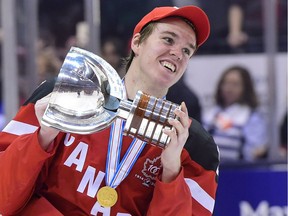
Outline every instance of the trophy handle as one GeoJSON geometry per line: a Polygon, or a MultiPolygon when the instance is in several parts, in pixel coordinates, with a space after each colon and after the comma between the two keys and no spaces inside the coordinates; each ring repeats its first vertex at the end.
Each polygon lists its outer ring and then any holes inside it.
{"type": "Polygon", "coordinates": [[[118,110],[117,116],[121,118],[126,119],[126,123],[124,129],[124,134],[139,138],[151,144],[161,148],[165,148],[170,141],[170,137],[163,133],[162,129],[166,128],[171,129],[172,127],[168,122],[168,118],[176,118],[175,109],[180,109],[180,105],[170,102],[170,101],[155,97],[142,92],[143,91],[138,91],[135,98],[133,102],[125,100],[121,100],[118,110]]]}

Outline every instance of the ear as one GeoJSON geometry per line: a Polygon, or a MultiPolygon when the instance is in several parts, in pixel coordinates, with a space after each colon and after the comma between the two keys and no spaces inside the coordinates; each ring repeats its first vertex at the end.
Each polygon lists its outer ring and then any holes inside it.
{"type": "Polygon", "coordinates": [[[136,56],[139,52],[140,42],[140,35],[141,37],[140,33],[135,33],[137,34],[133,35],[131,42],[131,48],[132,50],[135,54],[136,56]]]}

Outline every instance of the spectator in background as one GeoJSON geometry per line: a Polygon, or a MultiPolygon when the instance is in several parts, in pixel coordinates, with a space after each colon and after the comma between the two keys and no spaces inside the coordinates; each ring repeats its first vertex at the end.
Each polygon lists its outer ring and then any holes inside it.
{"type": "Polygon", "coordinates": [[[123,43],[120,38],[116,37],[109,37],[103,41],[101,48],[101,52],[102,58],[106,60],[118,73],[121,78],[123,78],[125,74],[125,69],[123,66],[123,59],[125,55],[126,57],[125,48],[123,45],[123,43]]]}
{"type": "Polygon", "coordinates": [[[55,39],[51,32],[47,30],[40,29],[39,37],[37,41],[37,49],[36,64],[37,70],[38,80],[37,80],[39,84],[43,81],[47,79],[48,80],[55,76],[59,73],[62,63],[57,52],[55,44],[55,39]]]}
{"type": "Polygon", "coordinates": [[[233,66],[226,70],[221,77],[216,90],[216,105],[209,111],[204,113],[203,118],[204,127],[212,134],[220,151],[220,157],[222,162],[231,162],[243,159],[245,161],[255,161],[265,156],[267,152],[267,147],[268,141],[266,123],[262,115],[257,108],[258,104],[257,97],[254,88],[253,83],[248,70],[240,66],[233,66]]]}
{"type": "MultiPolygon", "coordinates": [[[[265,25],[263,17],[264,4],[263,1],[253,0],[249,1],[245,0],[230,0],[228,11],[228,33],[227,40],[229,47],[230,45],[231,52],[263,52],[264,50],[263,38],[265,25]]],[[[276,4],[277,27],[278,45],[278,51],[287,51],[287,0],[277,0],[275,4],[276,4]]]]}
{"type": "MultiPolygon", "coordinates": [[[[192,0],[197,2],[200,7],[205,11],[206,11],[209,17],[209,19],[211,23],[211,35],[202,50],[196,51],[200,54],[218,54],[227,53],[230,51],[226,40],[227,33],[228,31],[227,18],[226,14],[228,13],[229,4],[228,0],[217,1],[205,0],[192,0]]],[[[180,1],[182,0],[177,0],[180,1]]]]}
{"type": "MultiPolygon", "coordinates": [[[[251,52],[264,52],[264,39],[263,37],[265,24],[263,18],[263,13],[264,5],[263,1],[255,0],[224,0],[220,1],[200,0],[173,0],[174,5],[178,6],[183,6],[189,4],[194,4],[204,9],[210,18],[211,26],[211,36],[200,52],[200,54],[236,53],[251,52]]],[[[277,25],[278,47],[278,51],[287,51],[287,0],[276,0],[277,8],[277,25]]]]}
{"type": "Polygon", "coordinates": [[[249,1],[243,0],[230,0],[228,12],[228,30],[227,41],[232,53],[243,52],[264,52],[263,35],[264,26],[263,13],[263,8],[264,4],[262,1],[254,0],[249,1]]]}
{"type": "Polygon", "coordinates": [[[248,39],[248,36],[246,32],[243,32],[243,24],[244,14],[242,9],[240,5],[236,4],[232,4],[229,8],[228,15],[228,30],[229,28],[228,34],[227,41],[231,48],[236,48],[246,43],[248,39]]]}
{"type": "Polygon", "coordinates": [[[62,64],[61,60],[57,57],[57,54],[55,48],[51,46],[52,47],[46,47],[38,50],[37,58],[36,61],[37,65],[38,81],[39,85],[42,81],[47,80],[48,80],[56,76],[59,72],[62,64]]]}
{"type": "Polygon", "coordinates": [[[178,82],[171,87],[170,88],[166,96],[166,99],[175,103],[179,104],[183,101],[185,102],[187,107],[189,116],[192,117],[200,122],[201,122],[201,108],[198,97],[197,96],[186,84],[183,77],[178,81],[178,82]]]}

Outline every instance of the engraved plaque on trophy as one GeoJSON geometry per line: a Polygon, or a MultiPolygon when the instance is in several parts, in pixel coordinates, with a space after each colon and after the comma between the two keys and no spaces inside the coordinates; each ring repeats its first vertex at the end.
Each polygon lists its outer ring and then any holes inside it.
{"type": "Polygon", "coordinates": [[[121,118],[126,120],[124,130],[124,134],[136,137],[156,146],[163,148],[170,142],[169,138],[166,134],[162,133],[162,129],[166,127],[169,128],[173,127],[167,122],[168,118],[176,118],[174,111],[180,105],[138,91],[134,100],[130,101],[125,99],[125,88],[118,74],[113,67],[100,57],[88,51],[76,47],[72,47],[66,56],[57,78],[50,100],[42,119],[44,125],[56,128],[62,131],[81,134],[89,134],[100,131],[108,127],[117,118],[121,118]]]}

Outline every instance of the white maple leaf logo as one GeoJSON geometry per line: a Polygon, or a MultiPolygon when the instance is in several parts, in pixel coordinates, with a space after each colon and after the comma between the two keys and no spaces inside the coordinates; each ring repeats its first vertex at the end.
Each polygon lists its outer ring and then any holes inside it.
{"type": "Polygon", "coordinates": [[[150,178],[154,180],[159,172],[160,168],[161,168],[160,157],[160,156],[152,160],[148,159],[147,158],[144,164],[144,169],[142,171],[143,175],[148,178],[150,178]]]}

